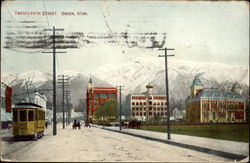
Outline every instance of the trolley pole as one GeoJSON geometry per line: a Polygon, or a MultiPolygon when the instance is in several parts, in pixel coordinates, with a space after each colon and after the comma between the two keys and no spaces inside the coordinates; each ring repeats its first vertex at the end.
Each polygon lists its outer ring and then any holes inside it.
{"type": "Polygon", "coordinates": [[[169,94],[168,79],[168,64],[167,60],[168,62],[167,57],[170,56],[175,56],[173,55],[167,55],[167,51],[173,50],[175,49],[169,49],[166,48],[162,49],[157,49],[159,50],[163,50],[165,51],[165,55],[160,55],[157,57],[165,57],[165,78],[166,82],[165,80],[166,84],[166,95],[167,111],[167,126],[168,140],[172,139],[171,138],[170,133],[170,110],[169,105],[170,107],[169,102],[169,94]]]}
{"type": "Polygon", "coordinates": [[[117,89],[118,87],[119,92],[119,96],[120,100],[119,98],[120,103],[119,108],[119,130],[121,131],[122,126],[121,121],[121,90],[125,90],[121,88],[125,86],[116,86],[117,89]]]}
{"type": "Polygon", "coordinates": [[[52,47],[53,51],[51,52],[41,52],[44,53],[53,53],[53,135],[56,135],[57,133],[57,129],[56,124],[57,126],[56,113],[57,109],[56,108],[56,53],[67,53],[65,52],[56,52],[55,40],[56,34],[55,36],[55,31],[62,31],[65,29],[56,29],[53,25],[53,29],[43,29],[46,31],[53,31],[52,39],[53,37],[52,43],[52,47]]]}

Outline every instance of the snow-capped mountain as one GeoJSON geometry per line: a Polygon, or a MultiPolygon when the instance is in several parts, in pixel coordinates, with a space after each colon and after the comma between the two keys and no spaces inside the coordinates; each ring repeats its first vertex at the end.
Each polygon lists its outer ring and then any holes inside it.
{"type": "MultiPolygon", "coordinates": [[[[239,82],[244,88],[248,89],[249,83],[249,70],[247,66],[231,65],[207,62],[206,63],[202,62],[198,63],[196,62],[184,61],[169,59],[168,64],[168,73],[170,96],[177,100],[182,99],[188,96],[190,91],[190,87],[194,78],[198,74],[202,74],[201,77],[204,87],[216,87],[222,89],[230,89],[232,85],[235,81],[239,82]]],[[[124,94],[128,94],[131,92],[142,92],[146,90],[145,86],[149,83],[154,84],[154,92],[165,93],[165,63],[164,58],[150,57],[144,58],[138,58],[133,61],[122,64],[113,64],[105,65],[98,69],[93,75],[100,79],[109,83],[113,85],[121,85],[125,86],[124,94]]]]}
{"type": "MultiPolygon", "coordinates": [[[[124,96],[129,94],[130,92],[134,92],[138,93],[146,91],[146,84],[151,83],[154,87],[153,91],[156,93],[165,93],[165,65],[164,58],[150,57],[145,57],[143,58],[135,58],[131,61],[117,64],[108,64],[104,65],[91,74],[82,73],[82,72],[67,71],[58,73],[58,75],[62,74],[70,76],[70,88],[72,95],[72,101],[74,106],[78,105],[80,99],[84,99],[86,96],[86,92],[90,76],[95,86],[112,86],[123,85],[125,89],[122,93],[124,96]]],[[[214,87],[226,90],[230,89],[235,81],[239,82],[243,89],[243,95],[246,99],[248,97],[249,83],[249,66],[230,65],[207,62],[206,63],[202,62],[198,63],[196,62],[184,61],[169,59],[168,64],[168,73],[169,85],[170,99],[175,100],[173,101],[184,100],[190,93],[190,87],[196,74],[201,74],[201,79],[205,88],[214,87]]],[[[2,81],[13,88],[13,94],[19,94],[16,92],[26,92],[25,82],[29,84],[29,89],[33,89],[37,88],[41,89],[48,88],[52,88],[52,73],[34,71],[32,72],[27,72],[22,74],[2,73],[2,81]]],[[[46,94],[52,102],[52,91],[51,93],[46,94]]]]}
{"type": "MultiPolygon", "coordinates": [[[[50,104],[52,101],[52,73],[35,71],[31,71],[33,72],[26,72],[21,74],[7,73],[2,73],[2,82],[3,82],[11,87],[12,87],[14,97],[19,97],[20,99],[20,94],[22,99],[26,99],[21,95],[23,94],[27,93],[28,90],[30,94],[36,90],[45,94],[50,104]]],[[[59,72],[58,75],[64,74],[64,75],[69,77],[69,81],[71,94],[71,100],[74,106],[78,105],[80,99],[85,99],[88,83],[90,78],[95,81],[95,85],[98,86],[105,86],[110,87],[111,85],[89,74],[78,72],[70,71],[66,71],[64,72],[59,72]]],[[[61,89],[57,87],[58,97],[58,105],[60,105],[60,99],[61,89]]]]}

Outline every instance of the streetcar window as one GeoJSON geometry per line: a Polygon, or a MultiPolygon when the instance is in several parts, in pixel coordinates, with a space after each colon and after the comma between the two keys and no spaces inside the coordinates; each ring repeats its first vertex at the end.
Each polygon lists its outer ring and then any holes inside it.
{"type": "Polygon", "coordinates": [[[32,111],[28,111],[29,122],[30,121],[34,121],[34,113],[33,115],[34,112],[32,111]]]}
{"type": "Polygon", "coordinates": [[[26,117],[27,113],[26,111],[20,111],[20,121],[27,121],[27,115],[26,117]]]}
{"type": "Polygon", "coordinates": [[[39,112],[39,120],[45,120],[45,116],[44,112],[40,111],[39,112]]]}
{"type": "Polygon", "coordinates": [[[17,120],[17,111],[13,111],[13,121],[16,122],[17,120]]]}
{"type": "Polygon", "coordinates": [[[35,112],[36,120],[38,120],[38,111],[36,110],[35,112]]]}

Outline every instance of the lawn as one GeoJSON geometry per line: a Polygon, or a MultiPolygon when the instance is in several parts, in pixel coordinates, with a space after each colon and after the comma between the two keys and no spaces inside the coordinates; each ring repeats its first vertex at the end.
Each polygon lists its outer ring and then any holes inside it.
{"type": "MultiPolygon", "coordinates": [[[[219,125],[196,125],[176,126],[170,126],[171,132],[171,133],[178,134],[188,135],[197,136],[203,137],[220,139],[227,140],[238,141],[245,142],[249,142],[249,125],[221,125],[217,124],[219,125]]],[[[161,132],[166,132],[167,130],[166,126],[141,126],[141,129],[144,130],[154,131],[161,132]]]]}

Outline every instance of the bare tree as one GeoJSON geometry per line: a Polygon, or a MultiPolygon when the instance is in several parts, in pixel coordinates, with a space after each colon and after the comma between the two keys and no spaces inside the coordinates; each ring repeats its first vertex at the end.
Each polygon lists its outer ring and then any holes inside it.
{"type": "Polygon", "coordinates": [[[24,87],[25,87],[28,99],[30,100],[30,88],[35,86],[33,84],[33,78],[35,77],[29,76],[29,77],[24,79],[24,87]]]}

